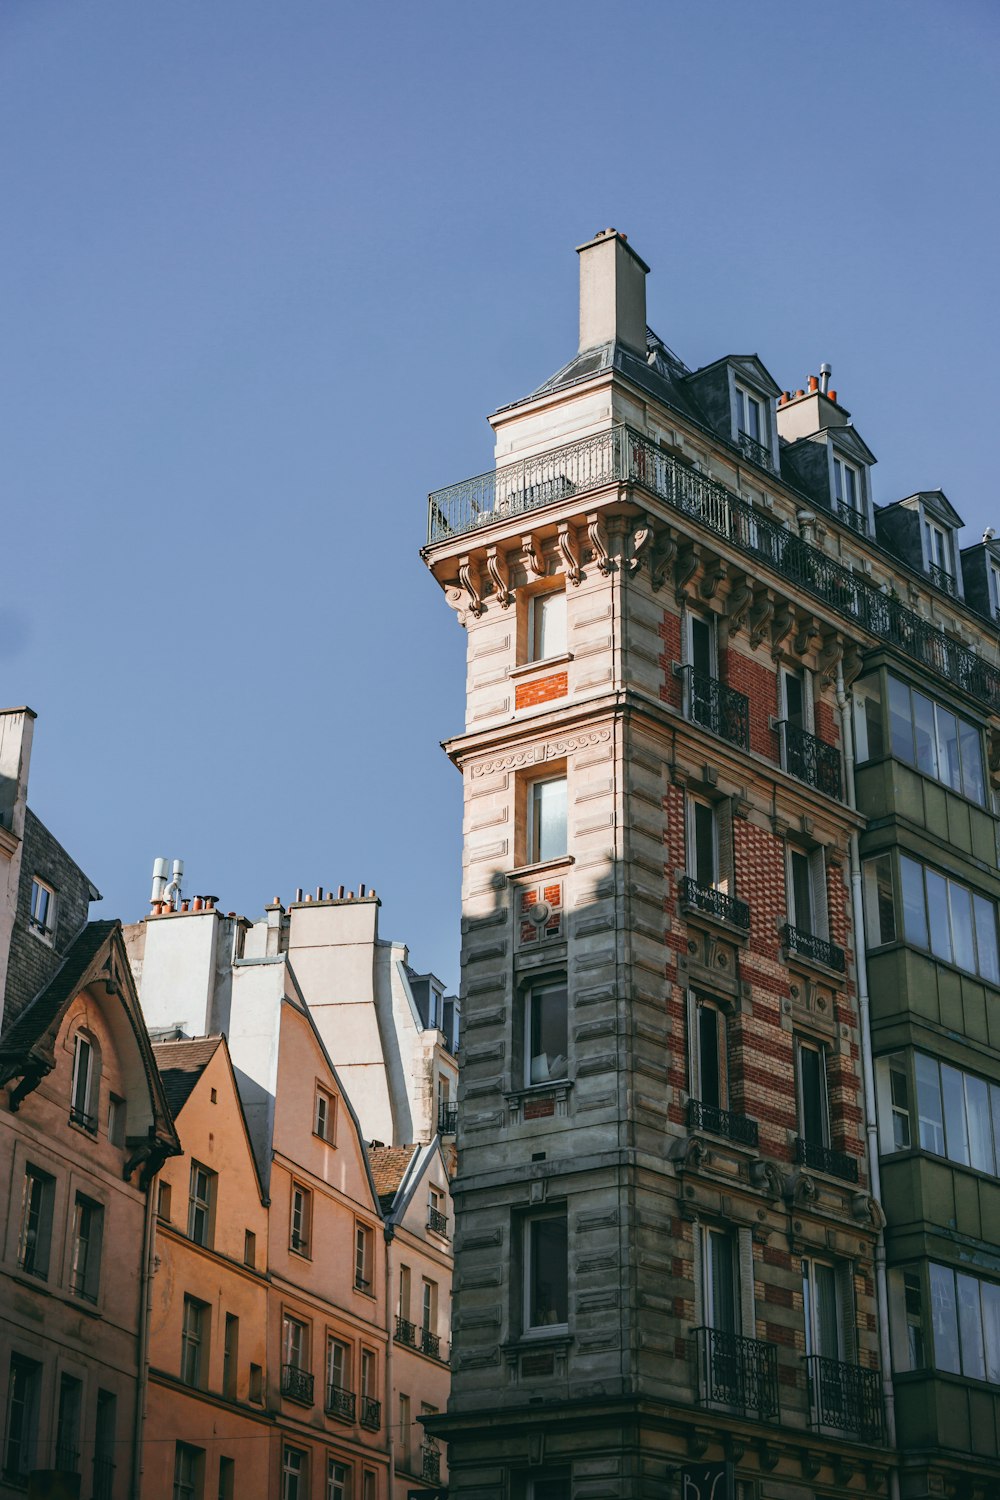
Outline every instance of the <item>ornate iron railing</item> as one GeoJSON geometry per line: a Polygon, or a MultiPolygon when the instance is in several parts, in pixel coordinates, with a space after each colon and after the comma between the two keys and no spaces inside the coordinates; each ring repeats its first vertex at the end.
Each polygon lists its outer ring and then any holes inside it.
{"type": "Polygon", "coordinates": [[[440,1360],[440,1337],[425,1327],[420,1330],[420,1348],[421,1352],[436,1360],[440,1360]]]}
{"type": "Polygon", "coordinates": [[[78,1450],[70,1444],[57,1441],[55,1451],[55,1466],[57,1470],[67,1473],[78,1473],[80,1455],[78,1450]]]}
{"type": "Polygon", "coordinates": [[[441,1463],[439,1446],[434,1442],[428,1441],[423,1444],[421,1452],[421,1477],[424,1483],[436,1485],[440,1483],[441,1471],[441,1463]]]}
{"type": "Polygon", "coordinates": [[[734,547],[820,601],[866,633],[889,643],[930,671],[989,708],[1000,711],[1000,671],[864,577],[848,569],[774,519],[735,496],[719,482],[683,464],[621,424],[605,432],[432,493],[429,499],[429,542],[434,543],[475,530],[519,510],[534,510],[571,494],[591,492],[615,483],[635,484],[719,536],[734,547]]]}
{"type": "Polygon", "coordinates": [[[705,1327],[693,1330],[697,1345],[700,1398],[703,1404],[730,1408],[763,1421],[777,1419],[779,1415],[777,1345],[705,1327]]]}
{"type": "Polygon", "coordinates": [[[740,431],[738,437],[739,447],[745,458],[771,473],[775,472],[771,453],[767,447],[756,440],[750,434],[740,431]]]}
{"type": "Polygon", "coordinates": [[[447,1215],[432,1207],[428,1211],[427,1228],[443,1237],[447,1237],[448,1229],[448,1220],[447,1215]]]}
{"type": "Polygon", "coordinates": [[[783,766],[788,773],[816,789],[836,799],[841,798],[841,778],[840,757],[837,749],[787,720],[781,720],[776,726],[781,736],[783,766]]]}
{"type": "Polygon", "coordinates": [[[98,1120],[96,1115],[90,1114],[73,1105],[70,1110],[69,1115],[70,1122],[82,1128],[92,1135],[96,1135],[98,1128],[98,1120]]]}
{"type": "Polygon", "coordinates": [[[686,711],[691,720],[744,750],[749,749],[750,740],[749,723],[749,699],[743,694],[727,686],[717,679],[697,672],[690,666],[676,668],[685,680],[686,711]]]}
{"type": "Polygon", "coordinates": [[[397,1315],[395,1327],[395,1341],[412,1348],[417,1348],[417,1331],[415,1323],[397,1315]]]}
{"type": "Polygon", "coordinates": [[[312,1373],[294,1364],[283,1364],[281,1372],[281,1392],[283,1396],[304,1404],[312,1405],[314,1400],[314,1377],[312,1373]]]}
{"type": "Polygon", "coordinates": [[[361,1425],[372,1430],[376,1430],[380,1427],[381,1417],[381,1403],[378,1399],[362,1394],[361,1401],[361,1412],[360,1419],[361,1425]]]}
{"type": "Polygon", "coordinates": [[[928,562],[926,571],[931,581],[938,589],[952,597],[957,597],[957,585],[955,577],[951,572],[940,565],[933,562],[928,562]]]}
{"type": "Polygon", "coordinates": [[[808,960],[819,963],[840,973],[844,973],[846,969],[846,959],[844,950],[837,945],[790,924],[786,924],[782,929],[782,941],[789,950],[808,960]]]}
{"type": "Polygon", "coordinates": [[[690,1129],[704,1129],[749,1146],[758,1146],[759,1133],[757,1121],[729,1110],[690,1098],[687,1109],[687,1124],[690,1129]]]}
{"type": "Polygon", "coordinates": [[[835,499],[834,506],[834,514],[842,523],[861,536],[869,536],[869,531],[867,517],[860,511],[845,501],[835,499]]]}
{"type": "Polygon", "coordinates": [[[356,1396],[354,1392],[334,1384],[328,1384],[326,1394],[326,1401],[325,1410],[331,1414],[353,1422],[356,1415],[356,1396]]]}
{"type": "Polygon", "coordinates": [[[745,902],[712,887],[699,884],[693,877],[685,876],[680,879],[680,896],[685,904],[705,914],[727,922],[740,929],[748,932],[750,928],[750,908],[745,902]]]}
{"type": "Polygon", "coordinates": [[[438,1133],[442,1135],[455,1135],[457,1128],[458,1105],[454,1103],[443,1103],[439,1106],[438,1117],[438,1133]]]}
{"type": "Polygon", "coordinates": [[[811,1418],[814,1425],[833,1428],[871,1442],[884,1441],[884,1418],[880,1372],[816,1355],[806,1357],[811,1418]]]}
{"type": "Polygon", "coordinates": [[[796,1159],[801,1164],[851,1182],[857,1182],[859,1173],[857,1158],[845,1152],[798,1137],[796,1144],[796,1159]]]}
{"type": "Polygon", "coordinates": [[[100,1456],[95,1456],[93,1460],[93,1500],[112,1500],[114,1484],[115,1463],[110,1457],[100,1456]]]}

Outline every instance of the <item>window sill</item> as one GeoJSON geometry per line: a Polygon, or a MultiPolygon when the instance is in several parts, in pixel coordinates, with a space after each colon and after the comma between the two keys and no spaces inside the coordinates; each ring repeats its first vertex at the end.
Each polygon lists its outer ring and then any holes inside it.
{"type": "Polygon", "coordinates": [[[508,675],[510,679],[517,679],[536,672],[544,674],[546,672],[569,663],[574,660],[573,653],[566,652],[550,657],[532,661],[509,668],[508,675]]]}
{"type": "Polygon", "coordinates": [[[377,1301],[376,1294],[368,1287],[359,1286],[356,1282],[353,1287],[354,1292],[367,1298],[373,1302],[377,1301]]]}
{"type": "Polygon", "coordinates": [[[568,1114],[568,1099],[573,1086],[573,1079],[566,1079],[534,1084],[526,1088],[505,1093],[505,1099],[508,1108],[510,1125],[526,1122],[526,1106],[531,1103],[551,1104],[551,1110],[532,1116],[533,1120],[548,1118],[565,1118],[568,1114]]]}
{"type": "Polygon", "coordinates": [[[508,881],[552,873],[563,869],[575,863],[575,857],[567,853],[546,861],[539,862],[518,866],[507,873],[508,881]]]}
{"type": "Polygon", "coordinates": [[[54,948],[54,929],[45,928],[41,929],[33,923],[29,921],[28,928],[29,932],[40,942],[50,948],[54,948]]]}

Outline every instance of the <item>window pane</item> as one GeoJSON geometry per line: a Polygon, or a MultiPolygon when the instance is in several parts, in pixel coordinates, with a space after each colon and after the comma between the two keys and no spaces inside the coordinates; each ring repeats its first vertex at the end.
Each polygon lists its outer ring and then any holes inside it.
{"type": "Polygon", "coordinates": [[[945,1155],[943,1109],[938,1062],[919,1051],[915,1056],[915,1065],[919,1119],[920,1147],[939,1155],[945,1155]]]}
{"type": "Polygon", "coordinates": [[[808,857],[803,853],[792,850],[790,857],[792,884],[792,924],[805,932],[814,933],[810,871],[808,857]]]}
{"type": "Polygon", "coordinates": [[[534,861],[544,861],[565,855],[567,847],[567,791],[565,778],[535,783],[532,788],[533,806],[533,838],[534,846],[531,856],[534,861]]]}
{"type": "Polygon", "coordinates": [[[930,922],[930,950],[938,957],[948,962],[953,961],[953,955],[947,895],[947,883],[944,877],[926,868],[924,872],[926,884],[927,906],[930,922]]]}
{"type": "Polygon", "coordinates": [[[722,1060],[720,1053],[720,1023],[722,1018],[712,1006],[700,1005],[698,1009],[699,1033],[699,1076],[700,1098],[703,1103],[717,1107],[724,1107],[723,1091],[721,1086],[722,1060]]]}
{"type": "Polygon", "coordinates": [[[875,947],[895,940],[895,916],[893,898],[892,865],[890,856],[884,855],[866,862],[864,868],[864,895],[868,945],[875,947]]]}
{"type": "Polygon", "coordinates": [[[562,590],[536,597],[533,602],[533,626],[532,659],[540,660],[564,653],[566,649],[566,593],[562,590]]]}
{"type": "Polygon", "coordinates": [[[709,1326],[721,1332],[734,1333],[738,1332],[737,1319],[737,1307],[735,1291],[736,1265],[733,1240],[729,1235],[711,1230],[706,1237],[708,1264],[707,1290],[709,1295],[709,1326]]]}
{"type": "Polygon", "coordinates": [[[813,1047],[800,1046],[799,1052],[801,1114],[801,1130],[803,1139],[810,1143],[822,1145],[826,1144],[825,1057],[821,1051],[813,1047]]]}
{"type": "Polygon", "coordinates": [[[892,1116],[893,1144],[895,1150],[904,1150],[909,1148],[911,1143],[909,1105],[909,1091],[908,1078],[904,1062],[901,1058],[898,1062],[891,1062],[889,1068],[890,1097],[892,1116]]]}
{"type": "Polygon", "coordinates": [[[883,755],[882,707],[879,695],[879,678],[875,675],[854,686],[855,730],[855,742],[856,760],[860,764],[883,755]]]}
{"type": "Polygon", "coordinates": [[[946,1153],[950,1159],[967,1165],[969,1161],[969,1147],[966,1122],[963,1076],[958,1070],[946,1064],[941,1064],[941,1082],[944,1110],[946,1153]]]}
{"type": "Polygon", "coordinates": [[[900,862],[903,908],[904,933],[906,941],[924,948],[928,946],[927,926],[922,866],[901,854],[900,862]]]}
{"type": "Polygon", "coordinates": [[[1000,1383],[1000,1286],[984,1281],[980,1285],[982,1304],[982,1313],[986,1359],[986,1379],[995,1384],[1000,1383]]]}
{"type": "Polygon", "coordinates": [[[951,712],[937,705],[936,710],[938,767],[940,780],[957,791],[961,791],[961,774],[958,735],[958,721],[951,712]]]}
{"type": "Polygon", "coordinates": [[[982,753],[982,744],[980,734],[976,727],[961,719],[959,725],[962,777],[962,789],[965,795],[981,805],[985,804],[985,786],[982,753]]]}
{"type": "Polygon", "coordinates": [[[816,1352],[826,1358],[840,1359],[840,1324],[836,1286],[836,1273],[832,1266],[813,1262],[815,1290],[815,1335],[817,1343],[816,1352]]]}
{"type": "Polygon", "coordinates": [[[891,675],[888,680],[889,688],[889,717],[891,750],[892,756],[912,765],[915,760],[909,688],[891,675]]]}
{"type": "Polygon", "coordinates": [[[934,1363],[936,1368],[961,1374],[959,1352],[957,1314],[955,1298],[954,1275],[950,1269],[931,1263],[929,1267],[929,1273],[934,1345],[934,1363]]]}
{"type": "MultiPolygon", "coordinates": [[[[972,925],[972,915],[971,894],[966,887],[947,881],[950,908],[953,949],[953,961],[960,967],[970,972],[975,972],[976,964],[972,925]]],[[[928,896],[933,900],[932,892],[929,884],[928,896]]]]}
{"type": "Polygon", "coordinates": [[[693,812],[695,851],[695,860],[694,877],[698,884],[707,887],[715,886],[716,880],[716,851],[715,818],[713,809],[704,803],[696,802],[692,804],[693,812]]]}
{"type": "Polygon", "coordinates": [[[962,1369],[962,1373],[973,1378],[985,1379],[985,1368],[979,1288],[980,1284],[976,1278],[961,1274],[956,1274],[962,1369]]]}
{"type": "Polygon", "coordinates": [[[785,717],[793,726],[805,729],[805,705],[804,686],[802,678],[791,672],[785,671],[783,675],[785,702],[785,717]]]}
{"type": "Polygon", "coordinates": [[[704,676],[713,676],[715,672],[712,625],[710,621],[693,614],[690,618],[691,646],[691,663],[695,672],[704,676]]]}
{"type": "Polygon", "coordinates": [[[982,977],[995,983],[1000,983],[1000,957],[998,953],[996,907],[992,901],[979,895],[973,895],[973,903],[975,920],[978,972],[982,977]]]}
{"type": "Polygon", "coordinates": [[[917,768],[923,772],[936,778],[938,773],[934,716],[934,706],[930,699],[913,690],[912,696],[917,768]]]}
{"type": "Polygon", "coordinates": [[[761,410],[760,403],[748,395],[746,399],[746,419],[747,425],[745,429],[749,436],[757,442],[761,442],[761,410]]]}
{"type": "Polygon", "coordinates": [[[539,1327],[568,1323],[567,1222],[563,1216],[530,1221],[529,1230],[529,1327],[539,1327]]]}
{"type": "Polygon", "coordinates": [[[994,1169],[993,1143],[988,1084],[984,1080],[965,1074],[965,1088],[970,1164],[978,1170],[992,1173],[994,1169]]]}
{"type": "Polygon", "coordinates": [[[529,1083],[537,1083],[567,1078],[567,991],[564,985],[533,989],[529,996],[529,1083]]]}

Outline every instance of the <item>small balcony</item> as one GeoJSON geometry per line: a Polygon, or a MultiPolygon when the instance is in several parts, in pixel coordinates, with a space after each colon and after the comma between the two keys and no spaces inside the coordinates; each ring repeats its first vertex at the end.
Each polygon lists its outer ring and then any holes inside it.
{"type": "Polygon", "coordinates": [[[354,1391],[330,1383],[327,1387],[325,1410],[329,1414],[349,1422],[354,1422],[356,1415],[356,1396],[354,1391]]]}
{"type": "Polygon", "coordinates": [[[381,1423],[381,1403],[378,1399],[362,1394],[361,1403],[360,1422],[362,1426],[371,1430],[378,1430],[381,1423]]]}
{"type": "Polygon", "coordinates": [[[74,1105],[70,1110],[69,1117],[70,1122],[85,1130],[92,1135],[96,1135],[98,1128],[98,1120],[96,1115],[92,1115],[74,1105]]]}
{"type": "Polygon", "coordinates": [[[796,1142],[796,1159],[799,1164],[857,1184],[859,1175],[857,1158],[839,1150],[799,1137],[796,1142]]]}
{"type": "Polygon", "coordinates": [[[114,1484],[115,1463],[110,1457],[102,1456],[95,1456],[93,1460],[93,1500],[112,1500],[114,1484]]]}
{"type": "Polygon", "coordinates": [[[281,1371],[281,1395],[304,1405],[314,1405],[314,1377],[312,1373],[294,1364],[283,1364],[281,1371]]]}
{"type": "Polygon", "coordinates": [[[436,1442],[429,1440],[422,1444],[420,1474],[423,1482],[435,1486],[440,1484],[441,1470],[440,1450],[436,1442]]]}
{"type": "Polygon", "coordinates": [[[884,1441],[884,1418],[880,1376],[878,1371],[816,1355],[806,1357],[811,1422],[817,1427],[833,1429],[867,1442],[880,1443],[884,1441]]]}
{"type": "Polygon", "coordinates": [[[417,1327],[414,1323],[400,1316],[397,1316],[395,1326],[395,1342],[399,1343],[414,1349],[418,1347],[417,1327]]]}
{"type": "Polygon", "coordinates": [[[957,583],[954,575],[939,564],[928,562],[926,567],[927,575],[934,586],[949,596],[954,598],[958,596],[957,583]]]}
{"type": "Polygon", "coordinates": [[[448,1238],[448,1218],[446,1214],[432,1207],[428,1209],[427,1229],[443,1237],[448,1238]]]}
{"type": "Polygon", "coordinates": [[[778,1420],[779,1415],[777,1345],[705,1327],[694,1330],[698,1356],[699,1397],[703,1405],[729,1410],[762,1421],[778,1420]]]}
{"type": "Polygon", "coordinates": [[[57,1441],[55,1452],[55,1468],[60,1472],[72,1474],[78,1474],[80,1467],[80,1453],[72,1444],[57,1441]]]}
{"type": "Polygon", "coordinates": [[[844,950],[838,946],[790,924],[786,924],[781,931],[782,942],[789,952],[796,954],[807,961],[822,965],[841,974],[846,972],[846,960],[844,950]]]}
{"type": "Polygon", "coordinates": [[[440,1337],[427,1328],[421,1328],[420,1333],[420,1351],[431,1358],[440,1361],[441,1357],[441,1344],[440,1337]]]}
{"type": "Polygon", "coordinates": [[[749,434],[741,430],[738,435],[738,445],[744,457],[751,462],[770,473],[774,473],[774,466],[771,454],[767,447],[755,439],[749,434]]]}
{"type": "Polygon", "coordinates": [[[867,537],[869,533],[867,518],[863,513],[845,501],[835,499],[834,506],[834,513],[838,520],[859,535],[867,537]]]}
{"type": "Polygon", "coordinates": [[[690,1098],[687,1109],[687,1122],[689,1129],[702,1129],[751,1147],[757,1147],[759,1134],[757,1121],[723,1108],[690,1098]]]}
{"type": "Polygon", "coordinates": [[[686,876],[681,879],[679,887],[681,900],[685,907],[724,922],[744,932],[750,932],[750,909],[746,903],[711,886],[702,885],[692,877],[686,876]]]}
{"type": "Polygon", "coordinates": [[[746,696],[728,687],[716,678],[696,672],[692,666],[677,666],[674,671],[684,680],[685,713],[689,719],[743,750],[750,750],[749,716],[749,701],[746,696]]]}
{"type": "Polygon", "coordinates": [[[774,726],[781,735],[782,767],[791,775],[829,796],[839,800],[841,796],[841,770],[839,753],[835,747],[827,744],[808,732],[786,720],[776,721],[774,726]]]}
{"type": "Polygon", "coordinates": [[[454,1103],[443,1103],[439,1106],[437,1131],[441,1136],[455,1135],[457,1130],[458,1105],[454,1103]]]}

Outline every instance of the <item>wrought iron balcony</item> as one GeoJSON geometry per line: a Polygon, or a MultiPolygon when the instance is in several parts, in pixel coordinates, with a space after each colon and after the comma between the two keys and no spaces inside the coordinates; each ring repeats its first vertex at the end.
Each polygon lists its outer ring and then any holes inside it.
{"type": "Polygon", "coordinates": [[[743,749],[748,751],[750,742],[749,725],[749,698],[727,686],[717,679],[697,672],[690,665],[676,668],[685,681],[685,703],[687,716],[696,723],[743,749]]]}
{"type": "Polygon", "coordinates": [[[70,1122],[80,1127],[93,1135],[97,1135],[98,1125],[97,1116],[88,1113],[73,1105],[70,1110],[69,1115],[70,1122]]]}
{"type": "Polygon", "coordinates": [[[436,1442],[428,1441],[423,1444],[421,1452],[421,1465],[420,1472],[422,1481],[428,1484],[435,1485],[440,1484],[441,1470],[440,1450],[436,1442]]]}
{"type": "Polygon", "coordinates": [[[883,1442],[885,1434],[880,1372],[813,1354],[806,1357],[811,1420],[815,1426],[835,1429],[869,1442],[883,1442]]]}
{"type": "Polygon", "coordinates": [[[362,1426],[376,1431],[380,1426],[381,1420],[381,1403],[378,1399],[362,1394],[361,1401],[361,1409],[360,1422],[362,1426]]]}
{"type": "Polygon", "coordinates": [[[400,1316],[397,1316],[395,1327],[395,1341],[415,1349],[418,1345],[416,1324],[400,1316]]]}
{"type": "Polygon", "coordinates": [[[861,536],[869,536],[869,531],[867,517],[860,511],[845,501],[835,499],[834,506],[834,514],[842,523],[861,536]]]}
{"type": "Polygon", "coordinates": [[[454,1103],[443,1103],[439,1106],[438,1115],[438,1133],[442,1135],[455,1135],[457,1128],[458,1105],[454,1103]]]}
{"type": "Polygon", "coordinates": [[[859,1172],[857,1158],[845,1152],[798,1137],[796,1144],[796,1159],[801,1164],[854,1183],[858,1181],[859,1172]]]}
{"type": "Polygon", "coordinates": [[[281,1372],[281,1392],[283,1396],[306,1405],[312,1405],[314,1401],[314,1377],[312,1373],[294,1364],[283,1364],[281,1372]]]}
{"type": "Polygon", "coordinates": [[[356,1411],[356,1396],[354,1392],[334,1384],[328,1384],[326,1395],[326,1404],[325,1408],[328,1413],[351,1422],[355,1421],[356,1411]]]}
{"type": "Polygon", "coordinates": [[[428,1209],[428,1216],[427,1225],[428,1229],[446,1238],[448,1234],[448,1220],[447,1215],[432,1207],[428,1209]]]}
{"type": "Polygon", "coordinates": [[[837,799],[841,798],[841,773],[839,751],[787,720],[777,721],[775,726],[781,735],[783,768],[791,775],[829,796],[837,799]]]}
{"type": "Polygon", "coordinates": [[[93,1500],[112,1500],[114,1484],[115,1463],[110,1457],[100,1456],[95,1456],[93,1460],[93,1500]]]}
{"type": "Polygon", "coordinates": [[[421,1352],[436,1360],[440,1360],[440,1352],[441,1346],[440,1337],[425,1327],[420,1330],[420,1348],[421,1352]]]}
{"type": "Polygon", "coordinates": [[[714,1407],[723,1407],[763,1421],[776,1420],[779,1415],[779,1401],[776,1345],[705,1327],[694,1330],[698,1354],[699,1390],[701,1403],[714,1407]]]}
{"type": "Polygon", "coordinates": [[[746,432],[740,431],[738,437],[738,443],[743,456],[758,466],[772,473],[775,471],[770,450],[746,432]]]}
{"type": "Polygon", "coordinates": [[[61,1472],[75,1474],[79,1472],[80,1453],[72,1444],[57,1441],[55,1451],[55,1468],[61,1472]]]}
{"type": "Polygon", "coordinates": [[[724,921],[745,932],[750,932],[750,910],[746,903],[711,886],[700,885],[693,877],[685,876],[680,880],[680,894],[682,902],[687,906],[714,918],[724,921]]]}
{"type": "Polygon", "coordinates": [[[568,494],[587,494],[621,482],[636,486],[724,540],[727,545],[822,603],[863,632],[891,644],[932,673],[989,708],[1000,711],[1000,671],[970,649],[816,547],[804,541],[779,522],[736,496],[719,482],[688,467],[624,425],[617,425],[601,433],[434,492],[429,498],[429,542],[433,544],[480,529],[510,514],[515,506],[526,511],[554,503],[568,494]]]}
{"type": "Polygon", "coordinates": [[[689,1099],[687,1111],[687,1124],[690,1129],[704,1129],[745,1145],[757,1147],[759,1134],[757,1121],[729,1110],[694,1099],[689,1099]]]}
{"type": "Polygon", "coordinates": [[[942,566],[933,562],[928,562],[926,570],[929,578],[934,585],[943,592],[952,597],[957,597],[957,583],[954,575],[942,566]]]}
{"type": "Polygon", "coordinates": [[[846,959],[844,951],[837,945],[820,938],[791,924],[786,924],[782,929],[781,936],[784,944],[788,950],[807,960],[821,964],[828,968],[840,973],[846,973],[846,959]]]}

